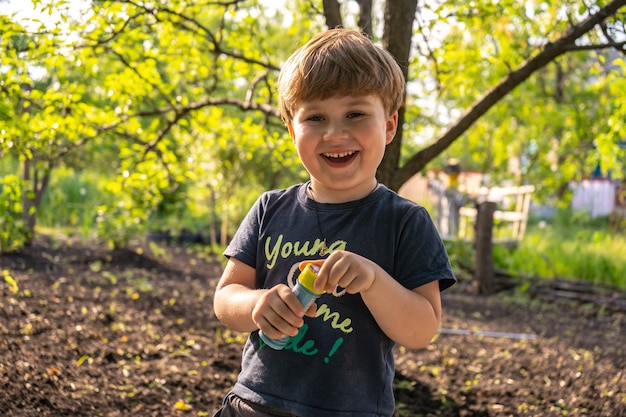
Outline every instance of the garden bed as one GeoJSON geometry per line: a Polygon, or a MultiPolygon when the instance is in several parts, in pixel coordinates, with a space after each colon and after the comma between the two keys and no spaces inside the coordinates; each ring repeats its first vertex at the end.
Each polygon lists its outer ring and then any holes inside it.
{"type": "MultiPolygon", "coordinates": [[[[226,330],[214,317],[211,303],[214,288],[222,269],[220,257],[187,247],[140,244],[128,250],[112,250],[82,242],[40,240],[20,253],[0,255],[0,267],[5,277],[0,286],[0,416],[211,416],[238,374],[242,335],[226,330]]],[[[566,298],[550,299],[542,292],[515,295],[515,289],[487,297],[470,294],[468,282],[459,270],[460,283],[443,294],[444,313],[443,330],[426,350],[396,349],[397,367],[395,390],[398,406],[396,416],[626,416],[626,321],[624,313],[594,303],[566,298]]]]}

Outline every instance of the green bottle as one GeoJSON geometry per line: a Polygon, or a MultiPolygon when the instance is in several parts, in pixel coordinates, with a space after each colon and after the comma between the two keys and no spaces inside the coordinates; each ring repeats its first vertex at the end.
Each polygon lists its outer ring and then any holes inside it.
{"type": "MultiPolygon", "coordinates": [[[[323,292],[317,292],[314,287],[315,280],[319,271],[319,266],[312,264],[307,264],[300,274],[297,282],[293,290],[294,293],[303,306],[305,311],[308,309],[323,292]]],[[[259,335],[264,342],[264,343],[276,350],[281,350],[290,338],[290,336],[285,336],[278,339],[272,339],[267,336],[260,330],[259,335]]]]}

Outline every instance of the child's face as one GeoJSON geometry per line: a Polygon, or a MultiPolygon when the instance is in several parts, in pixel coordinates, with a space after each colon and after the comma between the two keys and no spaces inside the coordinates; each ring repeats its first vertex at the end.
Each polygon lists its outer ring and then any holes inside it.
{"type": "Polygon", "coordinates": [[[395,135],[398,118],[397,112],[387,115],[380,98],[374,95],[365,96],[335,96],[322,100],[305,101],[299,104],[294,113],[293,123],[288,128],[301,160],[311,177],[312,185],[318,202],[337,202],[354,200],[365,196],[371,192],[376,183],[375,177],[376,171],[384,155],[386,145],[390,143],[395,135]]]}

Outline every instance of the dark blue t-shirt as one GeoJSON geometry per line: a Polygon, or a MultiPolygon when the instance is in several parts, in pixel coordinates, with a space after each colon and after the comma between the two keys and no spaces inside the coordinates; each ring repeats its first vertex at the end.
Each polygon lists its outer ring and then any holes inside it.
{"type": "MultiPolygon", "coordinates": [[[[320,244],[325,239],[330,250],[347,250],[374,261],[407,289],[413,289],[438,279],[442,290],[451,286],[455,280],[445,248],[427,211],[422,207],[401,197],[381,184],[365,199],[339,204],[320,204],[307,197],[305,184],[262,194],[245,218],[224,254],[233,257],[256,269],[256,288],[270,288],[282,282],[293,288],[299,272],[298,265],[302,260],[319,259],[320,244]]],[[[232,392],[247,400],[304,417],[371,417],[392,416],[395,404],[392,389],[395,370],[393,352],[394,342],[384,334],[358,294],[348,294],[339,290],[332,294],[323,294],[317,301],[316,318],[305,317],[305,323],[298,335],[290,339],[283,350],[278,351],[262,344],[257,331],[251,333],[243,351],[242,370],[232,392]]],[[[404,318],[419,321],[419,317],[404,318]]]]}

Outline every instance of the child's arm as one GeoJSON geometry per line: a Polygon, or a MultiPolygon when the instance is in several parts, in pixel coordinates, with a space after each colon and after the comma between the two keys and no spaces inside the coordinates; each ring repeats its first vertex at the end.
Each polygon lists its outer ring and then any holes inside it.
{"type": "MultiPolygon", "coordinates": [[[[299,328],[304,324],[303,317],[305,313],[300,302],[287,285],[278,285],[270,289],[255,289],[255,269],[232,257],[228,262],[217,286],[214,298],[214,311],[219,320],[233,330],[242,331],[253,331],[259,329],[272,338],[278,338],[286,335],[295,336],[299,328]]],[[[314,314],[315,309],[314,305],[306,314],[310,315],[314,314]]]]}
{"type": "Polygon", "coordinates": [[[328,293],[332,291],[338,286],[343,287],[349,293],[360,293],[366,305],[385,334],[397,343],[410,348],[421,348],[428,345],[440,325],[441,317],[441,303],[439,285],[437,280],[417,288],[412,291],[405,288],[374,262],[348,251],[336,251],[324,262],[314,286],[319,290],[325,289],[328,293]]]}

